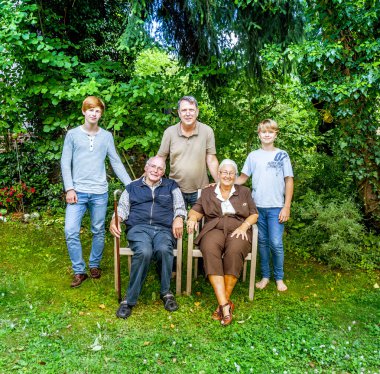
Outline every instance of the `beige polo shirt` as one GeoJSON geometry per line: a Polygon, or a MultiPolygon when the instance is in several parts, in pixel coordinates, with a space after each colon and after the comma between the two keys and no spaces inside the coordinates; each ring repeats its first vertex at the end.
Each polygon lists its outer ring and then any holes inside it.
{"type": "Polygon", "coordinates": [[[206,155],[212,154],[216,154],[214,133],[211,127],[197,121],[193,135],[187,137],[182,134],[180,123],[169,127],[164,132],[160,148],[157,154],[159,156],[166,157],[170,156],[170,178],[174,179],[178,184],[182,192],[187,193],[195,192],[209,183],[207,172],[206,155]]]}

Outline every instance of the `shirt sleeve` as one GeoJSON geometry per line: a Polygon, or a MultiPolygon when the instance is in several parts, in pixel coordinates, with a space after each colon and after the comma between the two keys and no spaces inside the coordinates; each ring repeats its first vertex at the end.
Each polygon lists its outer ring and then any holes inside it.
{"type": "Polygon", "coordinates": [[[211,127],[207,137],[206,150],[206,154],[209,155],[207,154],[215,155],[216,153],[215,138],[213,130],[212,131],[211,127]]]}
{"type": "MultiPolygon", "coordinates": [[[[129,192],[128,194],[127,190],[124,190],[119,200],[117,213],[123,222],[127,220],[129,215],[130,209],[129,192]]],[[[115,212],[113,215],[113,219],[115,216],[115,212]]]]}
{"type": "Polygon", "coordinates": [[[185,205],[182,194],[179,188],[178,187],[174,189],[173,189],[172,193],[173,199],[173,204],[174,218],[178,216],[182,216],[185,220],[187,216],[187,213],[185,205]]]}
{"type": "Polygon", "coordinates": [[[243,173],[249,177],[252,175],[253,170],[253,165],[251,154],[249,154],[245,161],[244,165],[242,169],[241,173],[243,173]]]}
{"type": "Polygon", "coordinates": [[[283,160],[283,168],[284,178],[287,177],[293,177],[293,171],[289,155],[286,153],[287,158],[286,156],[283,160]]]}
{"type": "Polygon", "coordinates": [[[258,211],[255,203],[252,197],[251,193],[249,189],[247,189],[247,201],[249,209],[249,215],[258,214],[258,211]]]}
{"type": "Polygon", "coordinates": [[[167,130],[165,130],[162,138],[160,147],[157,153],[158,156],[162,157],[166,157],[169,155],[170,151],[170,135],[169,135],[167,130]]]}
{"type": "Polygon", "coordinates": [[[109,158],[112,167],[114,171],[117,176],[125,186],[129,184],[132,181],[125,168],[116,150],[113,137],[111,133],[110,135],[110,139],[108,145],[107,154],[109,158]]]}
{"type": "Polygon", "coordinates": [[[205,215],[205,212],[203,206],[203,198],[204,194],[201,194],[201,195],[196,202],[192,207],[191,209],[203,215],[205,215]]]}
{"type": "Polygon", "coordinates": [[[72,176],[72,169],[73,147],[73,140],[70,132],[68,132],[65,138],[64,143],[61,159],[61,168],[64,186],[65,191],[67,191],[74,188],[72,176]]]}

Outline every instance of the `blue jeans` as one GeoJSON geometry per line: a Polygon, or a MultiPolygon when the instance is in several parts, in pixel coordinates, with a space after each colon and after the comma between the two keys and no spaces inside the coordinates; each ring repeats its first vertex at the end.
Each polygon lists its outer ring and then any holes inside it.
{"type": "Polygon", "coordinates": [[[186,193],[182,192],[182,194],[185,204],[186,209],[190,207],[191,208],[196,202],[198,198],[198,192],[188,193],[186,193]]]}
{"type": "Polygon", "coordinates": [[[284,224],[279,222],[279,214],[282,208],[258,208],[259,216],[257,224],[258,226],[258,239],[262,277],[270,279],[270,257],[272,254],[273,272],[275,280],[282,280],[284,276],[283,268],[284,262],[284,252],[282,238],[284,230],[284,224]]]}
{"type": "Polygon", "coordinates": [[[108,193],[100,194],[93,194],[77,192],[78,203],[72,204],[67,204],[65,222],[65,235],[67,247],[72,264],[72,268],[75,274],[82,274],[86,273],[86,265],[82,255],[82,248],[80,240],[80,232],[82,219],[87,209],[89,210],[91,222],[91,231],[93,235],[91,252],[89,262],[89,268],[99,268],[103,253],[105,233],[105,218],[107,209],[108,197],[108,193]]]}
{"type": "Polygon", "coordinates": [[[133,251],[131,270],[128,288],[126,294],[126,298],[129,305],[135,305],[139,296],[144,282],[147,275],[150,263],[152,259],[157,261],[157,266],[160,272],[161,280],[161,287],[160,294],[164,295],[169,292],[173,261],[173,251],[175,240],[170,229],[146,224],[141,224],[133,227],[128,231],[127,236],[129,246],[133,251]]]}

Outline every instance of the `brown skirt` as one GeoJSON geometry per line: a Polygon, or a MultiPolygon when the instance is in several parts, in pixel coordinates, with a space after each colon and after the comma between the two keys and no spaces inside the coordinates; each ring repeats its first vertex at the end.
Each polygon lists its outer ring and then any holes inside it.
{"type": "Polygon", "coordinates": [[[217,225],[203,236],[199,244],[203,257],[206,276],[211,275],[218,275],[222,276],[227,275],[233,275],[239,279],[243,266],[245,257],[251,250],[251,230],[247,230],[248,241],[241,238],[231,237],[232,232],[241,225],[242,222],[233,217],[226,216],[221,218],[217,225]]]}

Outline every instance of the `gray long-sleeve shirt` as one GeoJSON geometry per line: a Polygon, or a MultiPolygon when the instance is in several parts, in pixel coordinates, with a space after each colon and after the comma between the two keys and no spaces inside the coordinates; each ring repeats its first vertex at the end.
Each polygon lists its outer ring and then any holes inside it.
{"type": "Polygon", "coordinates": [[[102,194],[108,191],[108,184],[106,179],[105,160],[107,156],[115,173],[124,185],[128,185],[132,180],[129,176],[116,151],[112,134],[102,128],[94,135],[88,134],[80,125],[76,128],[69,130],[65,138],[61,161],[61,167],[65,191],[72,189],[78,192],[102,194]]]}

